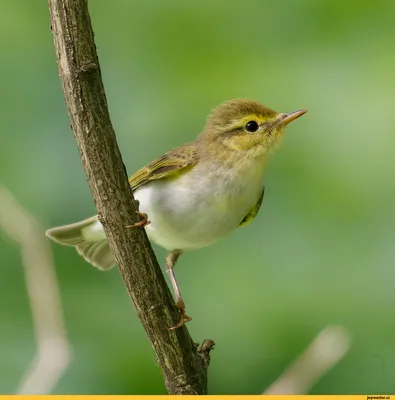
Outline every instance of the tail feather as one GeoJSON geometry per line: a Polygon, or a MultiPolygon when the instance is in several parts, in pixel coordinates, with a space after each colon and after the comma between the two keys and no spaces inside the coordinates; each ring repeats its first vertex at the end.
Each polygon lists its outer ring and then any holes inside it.
{"type": "Polygon", "coordinates": [[[100,269],[106,270],[111,268],[115,265],[115,260],[113,255],[110,249],[109,245],[107,241],[103,241],[97,249],[92,260],[93,265],[100,269]]]}
{"type": "Polygon", "coordinates": [[[69,246],[75,246],[79,254],[87,261],[97,268],[104,270],[110,269],[114,265],[115,261],[102,227],[96,216],[70,225],[68,225],[49,229],[46,233],[47,236],[58,243],[69,246]]]}

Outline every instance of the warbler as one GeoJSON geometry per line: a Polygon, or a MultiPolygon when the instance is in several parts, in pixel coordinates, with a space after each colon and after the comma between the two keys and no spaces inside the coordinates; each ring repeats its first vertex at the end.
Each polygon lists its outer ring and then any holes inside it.
{"type": "MultiPolygon", "coordinates": [[[[174,292],[177,306],[180,311],[180,322],[169,329],[176,329],[192,319],[185,312],[185,305],[174,272],[174,267],[179,257],[183,252],[202,248],[210,245],[227,235],[236,228],[245,226],[255,218],[261,206],[264,195],[263,175],[271,152],[279,142],[287,125],[307,112],[306,108],[288,113],[279,113],[255,101],[240,99],[235,99],[224,103],[215,108],[209,116],[203,130],[195,140],[177,147],[139,170],[129,180],[135,197],[139,203],[141,221],[128,227],[144,227],[150,240],[169,251],[166,261],[166,267],[174,292]]],[[[83,221],[50,229],[45,233],[48,237],[61,244],[76,247],[77,251],[92,265],[102,270],[108,270],[114,265],[115,261],[102,226],[97,215],[83,221]]]]}

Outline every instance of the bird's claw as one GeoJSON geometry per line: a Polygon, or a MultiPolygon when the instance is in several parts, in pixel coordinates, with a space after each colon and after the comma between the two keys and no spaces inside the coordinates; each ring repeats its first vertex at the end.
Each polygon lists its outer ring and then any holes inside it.
{"type": "Polygon", "coordinates": [[[169,328],[169,330],[173,330],[177,329],[181,327],[186,323],[191,321],[193,319],[185,313],[185,304],[183,300],[179,300],[180,301],[177,301],[176,306],[179,310],[180,312],[180,321],[174,326],[169,328]]]}
{"type": "Polygon", "coordinates": [[[142,228],[146,226],[152,222],[148,220],[148,216],[146,213],[142,213],[138,211],[135,212],[141,217],[141,220],[137,222],[134,224],[124,226],[127,228],[142,228]]]}

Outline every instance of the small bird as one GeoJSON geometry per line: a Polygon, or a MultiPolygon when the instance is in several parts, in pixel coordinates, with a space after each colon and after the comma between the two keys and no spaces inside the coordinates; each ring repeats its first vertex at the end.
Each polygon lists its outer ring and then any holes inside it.
{"type": "MultiPolygon", "coordinates": [[[[185,251],[199,249],[210,245],[227,235],[236,228],[245,226],[255,218],[260,208],[264,194],[263,176],[269,155],[279,142],[287,125],[307,112],[306,108],[288,113],[279,113],[254,101],[241,99],[235,99],[224,103],[215,108],[209,116],[202,132],[196,140],[179,146],[137,171],[129,180],[135,196],[139,203],[141,221],[128,227],[144,227],[150,240],[169,251],[166,261],[166,266],[176,299],[176,305],[180,311],[180,322],[170,329],[178,328],[192,319],[185,313],[185,305],[174,272],[174,267],[181,254],[185,251]]],[[[61,244],[76,247],[77,251],[92,265],[102,270],[107,270],[114,266],[115,261],[102,226],[96,215],[83,221],[50,229],[45,233],[48,237],[61,244]]]]}

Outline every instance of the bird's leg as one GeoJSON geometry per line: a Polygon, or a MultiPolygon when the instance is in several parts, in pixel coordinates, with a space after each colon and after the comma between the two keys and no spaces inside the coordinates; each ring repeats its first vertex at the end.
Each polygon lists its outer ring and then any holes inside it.
{"type": "Polygon", "coordinates": [[[173,270],[176,263],[178,259],[182,252],[179,250],[173,250],[166,258],[166,270],[169,276],[173,289],[176,299],[176,306],[180,312],[180,320],[177,325],[174,326],[168,329],[174,330],[182,326],[187,322],[191,321],[193,319],[187,315],[186,316],[185,309],[185,304],[182,298],[180,290],[173,270]]]}
{"type": "Polygon", "coordinates": [[[148,216],[146,213],[142,213],[138,211],[135,212],[141,217],[141,220],[138,222],[132,225],[127,225],[124,227],[129,228],[134,228],[138,227],[141,228],[151,223],[152,222],[148,220],[148,216]]]}

